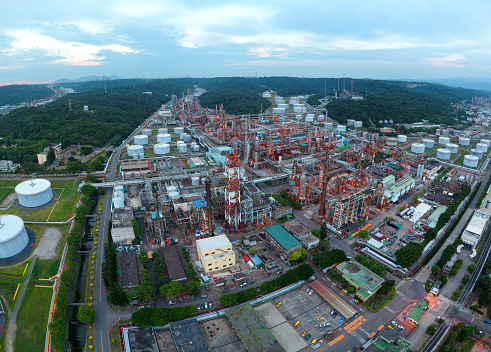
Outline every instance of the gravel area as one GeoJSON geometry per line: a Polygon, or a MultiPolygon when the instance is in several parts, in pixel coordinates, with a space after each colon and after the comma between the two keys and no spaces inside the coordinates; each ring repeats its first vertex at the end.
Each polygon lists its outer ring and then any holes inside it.
{"type": "Polygon", "coordinates": [[[33,254],[37,256],[40,259],[56,259],[57,255],[57,246],[62,236],[62,234],[60,230],[56,228],[45,228],[43,232],[36,248],[33,254]]]}
{"type": "Polygon", "coordinates": [[[174,343],[170,330],[166,329],[155,329],[154,332],[159,348],[161,352],[176,352],[178,351],[174,343]]]}

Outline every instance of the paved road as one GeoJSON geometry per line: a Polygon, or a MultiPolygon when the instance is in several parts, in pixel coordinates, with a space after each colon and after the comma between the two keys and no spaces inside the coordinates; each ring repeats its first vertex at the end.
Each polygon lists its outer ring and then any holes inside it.
{"type": "Polygon", "coordinates": [[[28,285],[35,262],[37,257],[34,255],[23,285],[20,292],[18,294],[16,299],[17,301],[15,305],[14,309],[12,313],[9,317],[7,332],[5,340],[6,352],[14,352],[13,346],[15,337],[16,327],[16,318],[24,295],[28,285]]]}
{"type": "Polygon", "coordinates": [[[431,352],[437,345],[450,327],[450,325],[446,323],[443,323],[439,328],[435,334],[429,342],[422,351],[423,352],[431,352]]]}

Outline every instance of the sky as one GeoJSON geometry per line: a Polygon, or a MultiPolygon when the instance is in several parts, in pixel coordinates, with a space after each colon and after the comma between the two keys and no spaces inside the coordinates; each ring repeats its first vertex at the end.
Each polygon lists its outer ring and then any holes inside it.
{"type": "Polygon", "coordinates": [[[42,83],[64,78],[72,79],[92,75],[115,75],[126,78],[252,76],[341,77],[391,79],[435,79],[461,77],[481,77],[491,79],[491,0],[474,0],[467,2],[459,0],[376,0],[268,1],[244,0],[240,1],[96,0],[72,1],[62,0],[19,0],[2,2],[2,19],[0,23],[0,85],[19,83],[42,83]]]}

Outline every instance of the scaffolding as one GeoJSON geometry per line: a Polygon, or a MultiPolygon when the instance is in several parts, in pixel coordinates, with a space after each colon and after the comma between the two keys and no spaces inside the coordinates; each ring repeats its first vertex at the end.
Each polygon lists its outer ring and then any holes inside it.
{"type": "Polygon", "coordinates": [[[240,230],[241,212],[240,186],[239,163],[239,158],[237,154],[227,155],[228,162],[227,160],[225,171],[226,175],[225,198],[225,219],[230,234],[232,231],[236,232],[240,230]]]}
{"type": "Polygon", "coordinates": [[[356,221],[365,211],[366,204],[364,203],[365,197],[365,192],[361,191],[356,194],[337,201],[334,210],[332,220],[332,226],[337,230],[350,222],[356,221]]]}

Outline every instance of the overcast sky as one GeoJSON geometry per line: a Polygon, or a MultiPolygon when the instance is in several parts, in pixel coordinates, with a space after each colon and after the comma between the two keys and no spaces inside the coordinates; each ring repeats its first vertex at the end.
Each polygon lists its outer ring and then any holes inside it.
{"type": "Polygon", "coordinates": [[[344,74],[349,77],[393,79],[402,78],[427,79],[433,78],[476,77],[491,78],[491,39],[491,0],[384,0],[355,1],[345,0],[298,1],[248,0],[237,1],[97,0],[72,1],[64,0],[28,0],[6,1],[2,2],[2,19],[0,23],[0,84],[23,82],[42,82],[65,78],[73,79],[89,75],[117,75],[123,77],[193,77],[283,75],[313,77],[338,77],[344,74]]]}

